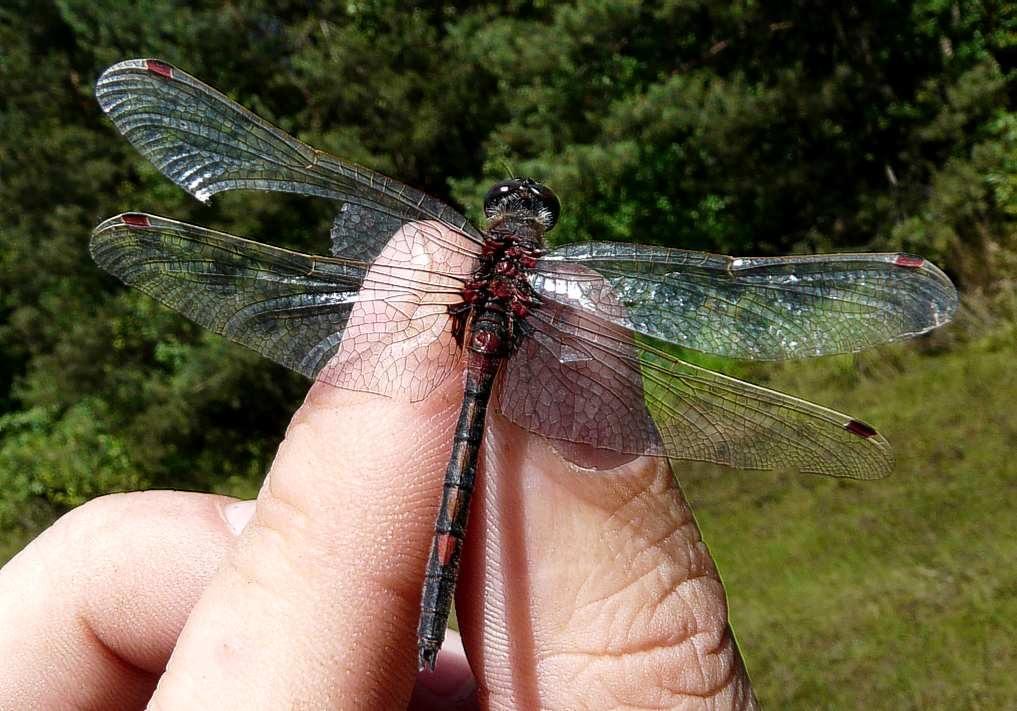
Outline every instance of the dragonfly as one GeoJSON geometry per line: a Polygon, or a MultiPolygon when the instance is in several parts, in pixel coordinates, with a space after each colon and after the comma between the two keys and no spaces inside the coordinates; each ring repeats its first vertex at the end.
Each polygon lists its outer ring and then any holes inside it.
{"type": "Polygon", "coordinates": [[[888,475],[894,462],[890,445],[871,425],[828,408],[739,380],[690,362],[689,351],[754,361],[774,361],[850,352],[923,334],[950,321],[958,304],[957,293],[949,278],[931,262],[909,253],[875,253],[742,257],[628,243],[584,242],[551,248],[544,239],[560,218],[561,202],[550,188],[528,177],[496,183],[485,196],[483,229],[441,201],[381,174],[309,147],[180,69],[158,59],[132,59],[109,67],[97,81],[96,98],[121,133],[168,178],[202,202],[225,190],[263,190],[314,196],[334,203],[330,255],[304,254],[159,216],[130,211],[110,218],[94,229],[89,252],[100,267],[199,324],[312,379],[345,388],[418,402],[451,377],[462,379],[463,395],[423,581],[418,632],[418,667],[434,669],[450,612],[489,407],[529,432],[557,441],[615,453],[704,461],[746,469],[785,469],[837,477],[873,479],[888,475]]]}

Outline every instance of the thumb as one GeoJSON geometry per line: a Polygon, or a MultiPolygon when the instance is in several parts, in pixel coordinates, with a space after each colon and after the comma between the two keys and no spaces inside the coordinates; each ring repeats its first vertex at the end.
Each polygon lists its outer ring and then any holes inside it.
{"type": "Polygon", "coordinates": [[[667,460],[649,457],[612,461],[602,471],[568,463],[548,440],[529,434],[500,416],[492,416],[489,421],[484,476],[479,481],[457,599],[460,627],[482,697],[491,707],[550,708],[683,708],[687,707],[752,708],[756,704],[728,623],[724,589],[689,507],[675,483],[667,460]]]}

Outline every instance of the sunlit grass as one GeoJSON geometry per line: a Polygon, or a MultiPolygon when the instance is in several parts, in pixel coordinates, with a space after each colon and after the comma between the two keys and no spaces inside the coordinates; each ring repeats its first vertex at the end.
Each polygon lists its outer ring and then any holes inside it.
{"type": "Polygon", "coordinates": [[[774,372],[768,385],[847,412],[877,426],[894,446],[898,461],[893,477],[875,482],[840,481],[778,473],[741,472],[702,465],[676,469],[728,588],[732,623],[761,701],[769,708],[1012,708],[1017,701],[1017,649],[1012,638],[1017,619],[1017,415],[1016,341],[997,333],[936,356],[907,347],[890,348],[872,355],[789,365],[774,372]]]}

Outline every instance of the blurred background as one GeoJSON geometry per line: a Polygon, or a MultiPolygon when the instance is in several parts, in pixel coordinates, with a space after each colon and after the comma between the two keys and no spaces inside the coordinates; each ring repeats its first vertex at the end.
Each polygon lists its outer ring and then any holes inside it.
{"type": "Polygon", "coordinates": [[[901,249],[935,260],[962,289],[963,306],[954,324],[918,342],[789,366],[712,362],[728,372],[850,413],[876,425],[894,445],[899,461],[893,478],[865,483],[675,464],[728,588],[733,626],[763,704],[773,708],[1004,708],[1017,706],[1017,541],[1017,283],[1017,114],[1014,110],[1017,10],[1012,2],[717,2],[713,0],[466,3],[244,1],[224,3],[6,0],[0,12],[0,563],[67,509],[109,491],[172,487],[253,496],[307,382],[206,332],[97,270],[86,252],[91,227],[125,209],[147,211],[311,252],[325,252],[333,205],[290,196],[226,193],[203,207],[163,177],[117,134],[94,100],[93,83],[104,68],[126,57],[155,56],[185,69],[307,142],[426,190],[477,217],[486,187],[511,171],[550,183],[565,205],[555,240],[626,240],[745,255],[901,249]]]}

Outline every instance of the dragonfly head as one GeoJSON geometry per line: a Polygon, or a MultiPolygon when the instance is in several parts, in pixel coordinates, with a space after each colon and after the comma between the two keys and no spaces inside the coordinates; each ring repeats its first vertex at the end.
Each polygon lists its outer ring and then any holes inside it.
{"type": "Polygon", "coordinates": [[[515,178],[495,184],[487,193],[484,203],[484,212],[488,219],[509,214],[521,214],[534,217],[543,225],[545,231],[551,230],[557,222],[560,214],[560,203],[554,192],[546,186],[530,178],[515,178]]]}

